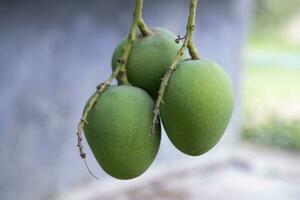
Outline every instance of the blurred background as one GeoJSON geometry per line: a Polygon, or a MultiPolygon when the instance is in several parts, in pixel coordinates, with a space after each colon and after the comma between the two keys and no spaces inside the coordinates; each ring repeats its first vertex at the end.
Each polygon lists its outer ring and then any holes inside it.
{"type": "MultiPolygon", "coordinates": [[[[110,200],[171,199],[186,200],[203,199],[207,200],[228,199],[258,200],[263,199],[296,200],[300,198],[300,0],[200,0],[198,10],[195,34],[195,42],[202,56],[216,61],[222,65],[230,75],[234,83],[236,104],[234,114],[228,129],[218,145],[211,151],[200,157],[190,157],[182,154],[173,147],[164,133],[158,156],[152,166],[142,176],[130,181],[120,181],[107,176],[97,164],[86,143],[84,145],[88,155],[87,161],[96,175],[100,177],[100,181],[95,180],[87,171],[76,147],[76,127],[86,101],[95,90],[96,85],[105,80],[111,73],[110,65],[112,50],[127,33],[131,24],[134,1],[130,0],[62,0],[0,0],[0,89],[1,93],[0,116],[1,137],[0,142],[0,199],[9,200],[21,199],[25,200],[54,199],[90,200],[99,199],[110,200]]],[[[144,0],[144,18],[149,26],[164,26],[180,36],[184,34],[189,5],[188,0],[144,0]]]]}

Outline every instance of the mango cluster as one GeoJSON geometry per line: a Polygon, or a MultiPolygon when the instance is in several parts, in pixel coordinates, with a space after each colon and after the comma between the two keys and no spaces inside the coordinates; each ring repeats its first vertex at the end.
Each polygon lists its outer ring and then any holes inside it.
{"type": "MultiPolygon", "coordinates": [[[[102,168],[110,175],[119,179],[131,179],[137,177],[147,170],[154,160],[158,152],[161,138],[161,128],[159,123],[156,127],[155,133],[151,134],[153,111],[162,78],[173,61],[182,44],[175,42],[176,36],[166,28],[151,28],[151,34],[146,36],[140,35],[135,39],[126,66],[128,79],[131,85],[110,86],[100,97],[89,113],[87,119],[88,123],[84,127],[85,135],[89,145],[96,159],[102,168]]],[[[169,139],[176,148],[187,155],[197,156],[205,153],[215,146],[223,134],[230,120],[233,108],[233,91],[231,80],[222,67],[214,62],[203,59],[192,60],[186,52],[171,76],[163,96],[164,102],[161,106],[160,113],[162,123],[169,139]]],[[[126,39],[125,37],[114,51],[112,58],[112,69],[116,68],[118,60],[122,54],[126,39]]]]}

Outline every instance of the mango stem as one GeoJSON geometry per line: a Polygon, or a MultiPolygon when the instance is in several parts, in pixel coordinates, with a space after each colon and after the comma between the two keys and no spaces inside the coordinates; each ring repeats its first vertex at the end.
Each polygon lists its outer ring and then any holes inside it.
{"type": "MultiPolygon", "coordinates": [[[[166,88],[171,77],[173,73],[176,69],[176,67],[184,54],[185,50],[188,48],[192,59],[199,59],[200,57],[198,52],[194,44],[193,43],[192,39],[195,26],[196,11],[198,2],[198,0],[190,0],[189,14],[188,18],[188,22],[186,28],[186,34],[184,38],[184,41],[182,45],[172,63],[169,67],[164,76],[162,79],[159,91],[158,92],[159,94],[153,111],[153,115],[151,133],[152,135],[155,134],[156,125],[159,123],[158,118],[160,110],[160,105],[164,103],[163,100],[163,96],[166,88]]],[[[178,40],[177,38],[175,42],[178,40]]]]}
{"type": "Polygon", "coordinates": [[[86,108],[78,124],[77,133],[76,132],[77,138],[77,145],[81,157],[85,162],[87,168],[91,175],[98,179],[90,170],[85,160],[86,158],[86,154],[83,150],[82,139],[83,130],[86,123],[87,125],[87,117],[92,108],[96,103],[101,95],[111,84],[114,79],[120,74],[121,79],[120,80],[121,84],[130,85],[127,76],[126,66],[134,41],[136,37],[137,28],[140,27],[143,34],[147,34],[149,30],[146,25],[143,21],[141,16],[142,10],[143,0],[135,0],[135,5],[133,15],[133,20],[131,26],[130,31],[127,38],[127,41],[123,49],[123,54],[118,60],[117,65],[115,69],[110,76],[106,81],[97,86],[97,89],[94,96],[90,99],[86,108]]]}

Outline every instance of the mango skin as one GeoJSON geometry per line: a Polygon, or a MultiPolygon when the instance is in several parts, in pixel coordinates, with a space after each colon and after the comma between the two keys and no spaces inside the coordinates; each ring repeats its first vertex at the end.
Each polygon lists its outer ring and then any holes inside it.
{"type": "Polygon", "coordinates": [[[143,90],[132,86],[118,86],[108,88],[102,95],[89,113],[87,119],[87,123],[84,128],[85,135],[88,143],[96,159],[105,172],[114,177],[120,179],[131,179],[137,177],[147,170],[155,158],[159,148],[161,135],[159,126],[154,136],[150,136],[151,128],[152,112],[154,105],[152,98],[143,90]]]}
{"type": "MultiPolygon", "coordinates": [[[[154,98],[156,97],[158,92],[161,80],[169,66],[171,65],[178,51],[181,46],[181,43],[175,43],[176,36],[171,32],[163,28],[156,27],[151,29],[152,35],[145,37],[139,35],[134,42],[126,67],[127,67],[127,73],[129,82],[133,85],[141,88],[145,90],[154,98]]],[[[117,61],[121,56],[123,52],[122,48],[127,40],[126,36],[115,49],[112,58],[112,69],[114,70],[117,65],[117,61]]],[[[189,57],[186,51],[182,58],[184,59],[189,57]]]]}
{"type": "Polygon", "coordinates": [[[200,59],[202,60],[191,60],[183,61],[178,65],[176,70],[171,77],[163,98],[165,103],[161,104],[161,108],[160,112],[162,121],[167,134],[174,146],[184,153],[193,156],[201,155],[205,153],[215,146],[223,134],[231,118],[233,107],[233,90],[231,80],[222,67],[213,62],[200,59]]]}

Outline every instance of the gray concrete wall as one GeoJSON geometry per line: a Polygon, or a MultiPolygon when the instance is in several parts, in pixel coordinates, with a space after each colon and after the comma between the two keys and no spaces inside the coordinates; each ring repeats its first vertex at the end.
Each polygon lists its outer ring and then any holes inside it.
{"type": "MultiPolygon", "coordinates": [[[[34,0],[20,1],[5,0],[0,2],[0,89],[1,93],[0,116],[1,137],[0,144],[0,189],[1,199],[8,200],[21,199],[26,200],[45,199],[50,198],[55,194],[75,185],[90,181],[92,179],[86,171],[77,153],[75,130],[86,100],[95,91],[95,86],[109,76],[111,54],[115,46],[128,31],[131,20],[133,1],[126,0],[120,1],[116,0],[106,1],[93,0],[85,1],[79,0],[73,1],[69,0],[59,1],[34,0]]],[[[249,17],[250,0],[205,0],[200,1],[195,41],[203,57],[215,60],[224,66],[231,76],[235,86],[237,100],[239,96],[239,87],[241,68],[241,55],[249,17]]],[[[184,34],[187,15],[188,1],[176,0],[145,0],[144,17],[150,26],[165,26],[177,34],[184,34]]],[[[188,159],[172,147],[164,135],[156,167],[167,160],[182,159],[188,159]]],[[[224,135],[223,144],[231,144],[238,133],[237,114],[232,121],[230,134],[224,135]]],[[[99,169],[87,148],[90,164],[101,177],[108,178],[99,169]]]]}

